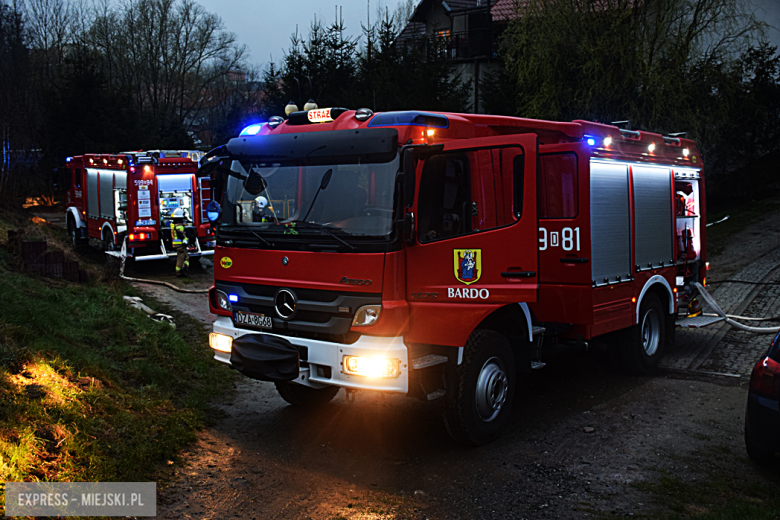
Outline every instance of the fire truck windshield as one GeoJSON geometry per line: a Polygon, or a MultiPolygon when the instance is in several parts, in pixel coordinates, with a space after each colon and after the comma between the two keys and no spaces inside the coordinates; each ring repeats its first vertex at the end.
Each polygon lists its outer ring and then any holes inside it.
{"type": "Polygon", "coordinates": [[[293,229],[296,234],[323,233],[347,236],[388,237],[392,231],[395,178],[399,165],[398,157],[387,163],[297,165],[233,160],[231,167],[232,173],[228,178],[224,196],[225,204],[222,224],[231,227],[248,227],[255,233],[289,235],[293,229]],[[263,178],[258,184],[257,175],[263,178]]]}

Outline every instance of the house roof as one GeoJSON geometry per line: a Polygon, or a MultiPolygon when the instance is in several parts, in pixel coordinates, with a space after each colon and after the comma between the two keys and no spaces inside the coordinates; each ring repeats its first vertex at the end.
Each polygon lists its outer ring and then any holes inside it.
{"type": "Polygon", "coordinates": [[[414,21],[408,23],[396,38],[396,42],[403,42],[411,40],[420,40],[425,37],[426,27],[425,22],[412,22],[414,21]]]}
{"type": "Polygon", "coordinates": [[[466,11],[486,7],[488,3],[492,4],[490,9],[493,21],[500,22],[505,22],[514,19],[517,15],[518,6],[527,3],[528,0],[422,0],[417,5],[409,21],[416,23],[425,23],[425,17],[428,11],[433,7],[434,3],[439,3],[449,15],[455,14],[460,11],[466,11]]]}
{"type": "Polygon", "coordinates": [[[525,4],[527,0],[496,0],[491,9],[492,20],[495,22],[505,22],[513,19],[517,17],[517,12],[518,8],[521,3],[525,4]]]}

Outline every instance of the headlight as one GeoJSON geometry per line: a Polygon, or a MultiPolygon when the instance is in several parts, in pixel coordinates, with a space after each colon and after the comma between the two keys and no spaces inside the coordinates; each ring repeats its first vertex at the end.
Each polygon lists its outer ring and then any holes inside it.
{"type": "Polygon", "coordinates": [[[217,304],[221,309],[232,312],[232,306],[229,300],[227,295],[223,292],[218,290],[216,293],[217,304]]]}
{"type": "Polygon", "coordinates": [[[222,352],[231,353],[232,347],[233,338],[230,336],[213,332],[209,334],[209,346],[213,349],[222,352]]]}
{"type": "Polygon", "coordinates": [[[358,309],[353,320],[353,326],[369,326],[375,324],[379,317],[381,312],[381,305],[366,305],[358,309]]]}
{"type": "Polygon", "coordinates": [[[400,374],[400,360],[396,359],[376,358],[357,356],[343,356],[343,369],[346,374],[376,378],[397,378],[400,374]]]}

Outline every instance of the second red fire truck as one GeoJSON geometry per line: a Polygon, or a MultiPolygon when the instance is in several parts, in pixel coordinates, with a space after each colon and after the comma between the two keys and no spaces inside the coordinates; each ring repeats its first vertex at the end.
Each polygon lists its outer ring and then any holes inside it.
{"type": "Polygon", "coordinates": [[[692,282],[705,283],[705,221],[704,182],[700,152],[691,140],[585,121],[557,122],[485,115],[419,112],[376,113],[333,108],[299,112],[250,127],[203,159],[203,174],[210,174],[217,199],[209,208],[216,232],[215,285],[210,294],[210,310],[218,316],[209,340],[217,359],[253,378],[274,382],[282,398],[295,405],[311,406],[330,401],[340,388],[403,393],[428,401],[442,401],[447,429],[456,440],[478,445],[494,439],[506,423],[520,374],[544,366],[543,349],[557,343],[585,344],[597,337],[609,346],[608,352],[628,370],[645,374],[656,366],[672,335],[677,312],[690,297],[692,282]],[[263,200],[275,210],[261,216],[263,200]]]}
{"type": "Polygon", "coordinates": [[[70,187],[67,193],[67,230],[75,246],[92,238],[100,241],[104,250],[112,253],[124,248],[127,256],[137,261],[164,259],[177,256],[171,243],[170,229],[167,222],[175,208],[184,209],[191,258],[213,255],[215,240],[208,221],[205,217],[205,207],[212,200],[209,179],[196,178],[198,163],[204,152],[185,150],[166,151],[154,150],[143,152],[125,152],[117,154],[89,154],[67,158],[70,187]]]}

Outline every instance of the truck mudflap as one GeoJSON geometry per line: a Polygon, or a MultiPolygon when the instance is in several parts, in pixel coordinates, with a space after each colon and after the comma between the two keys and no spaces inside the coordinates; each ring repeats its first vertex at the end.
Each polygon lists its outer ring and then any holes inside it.
{"type": "Polygon", "coordinates": [[[231,366],[246,376],[257,380],[274,382],[291,381],[298,377],[300,369],[300,355],[299,350],[284,338],[262,334],[246,334],[233,341],[230,359],[231,366]]]}

